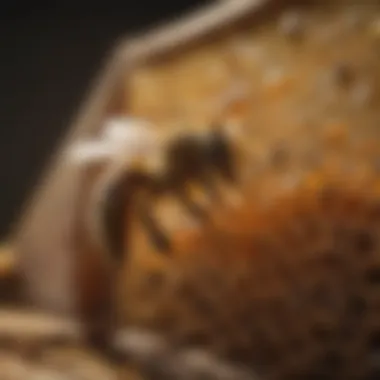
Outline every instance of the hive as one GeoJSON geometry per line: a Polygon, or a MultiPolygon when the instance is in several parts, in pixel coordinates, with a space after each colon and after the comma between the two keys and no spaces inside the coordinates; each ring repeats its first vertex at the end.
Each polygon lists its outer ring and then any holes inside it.
{"type": "MultiPolygon", "coordinates": [[[[162,337],[174,350],[202,348],[227,362],[248,367],[264,379],[345,379],[370,380],[380,378],[380,251],[379,247],[380,211],[378,103],[379,85],[378,62],[378,7],[370,0],[363,6],[297,9],[272,18],[267,25],[243,31],[158,66],[137,68],[130,79],[125,113],[148,119],[163,128],[209,126],[219,101],[240,92],[244,97],[220,117],[242,125],[252,154],[243,171],[246,182],[242,188],[242,202],[237,205],[226,203],[212,205],[210,212],[211,221],[190,229],[186,228],[172,233],[174,249],[170,256],[162,256],[150,245],[137,223],[127,235],[133,237],[121,275],[121,295],[118,303],[125,326],[145,329],[162,337]]],[[[100,261],[93,260],[100,254],[81,235],[84,253],[79,271],[82,308],[85,320],[93,320],[95,329],[107,329],[110,324],[114,288],[100,261]]],[[[158,211],[172,218],[170,199],[164,199],[158,211]]]]}

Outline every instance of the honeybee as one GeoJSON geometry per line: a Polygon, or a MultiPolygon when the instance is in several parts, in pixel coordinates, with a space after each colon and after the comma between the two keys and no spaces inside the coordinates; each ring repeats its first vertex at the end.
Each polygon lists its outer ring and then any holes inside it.
{"type": "Polygon", "coordinates": [[[103,242],[113,259],[119,259],[123,251],[123,241],[128,241],[125,236],[128,232],[126,213],[128,207],[133,207],[149,238],[155,248],[162,252],[169,252],[171,248],[170,240],[153,216],[155,201],[162,196],[171,195],[177,199],[187,212],[200,221],[207,219],[207,211],[191,198],[188,185],[197,184],[204,190],[211,200],[219,200],[217,181],[221,180],[232,185],[236,184],[238,180],[233,150],[228,137],[222,127],[215,127],[205,133],[201,134],[184,133],[176,136],[168,141],[156,155],[152,152],[146,157],[129,163],[124,161],[109,167],[100,183],[100,192],[93,217],[98,224],[98,231],[103,238],[103,242]]]}
{"type": "Polygon", "coordinates": [[[106,163],[105,168],[95,184],[87,220],[91,234],[113,259],[120,259],[123,251],[123,242],[127,240],[129,215],[137,215],[145,230],[149,239],[156,249],[162,252],[169,252],[171,248],[170,239],[160,226],[153,214],[155,203],[161,196],[172,195],[184,208],[186,213],[201,221],[207,219],[207,210],[192,199],[189,188],[192,184],[198,185],[206,194],[211,201],[221,200],[217,183],[222,182],[233,186],[237,184],[238,178],[234,139],[237,135],[229,125],[217,124],[207,130],[200,132],[182,132],[163,137],[157,133],[155,128],[139,121],[129,125],[121,120],[117,123],[114,119],[110,130],[103,135],[103,141],[92,145],[82,145],[83,150],[77,149],[73,157],[87,163],[106,163]]]}

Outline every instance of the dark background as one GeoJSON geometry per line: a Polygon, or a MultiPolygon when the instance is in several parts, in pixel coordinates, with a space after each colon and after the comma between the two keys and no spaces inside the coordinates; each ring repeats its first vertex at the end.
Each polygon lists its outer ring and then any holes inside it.
{"type": "Polygon", "coordinates": [[[142,32],[147,28],[181,15],[193,8],[212,2],[204,0],[174,0],[170,1],[139,0],[124,2],[124,7],[107,1],[92,5],[84,5],[50,1],[31,4],[14,2],[0,6],[0,170],[1,195],[0,200],[0,239],[9,233],[12,222],[16,221],[22,206],[66,129],[84,99],[92,80],[98,73],[107,54],[120,36],[142,32]]]}

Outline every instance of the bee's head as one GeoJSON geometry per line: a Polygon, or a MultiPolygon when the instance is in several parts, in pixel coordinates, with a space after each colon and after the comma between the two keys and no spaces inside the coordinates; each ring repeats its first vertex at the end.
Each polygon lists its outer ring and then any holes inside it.
{"type": "Polygon", "coordinates": [[[237,174],[238,156],[240,137],[240,131],[234,130],[234,126],[219,124],[213,127],[208,138],[208,157],[209,161],[221,176],[228,181],[235,182],[237,181],[237,174]]]}

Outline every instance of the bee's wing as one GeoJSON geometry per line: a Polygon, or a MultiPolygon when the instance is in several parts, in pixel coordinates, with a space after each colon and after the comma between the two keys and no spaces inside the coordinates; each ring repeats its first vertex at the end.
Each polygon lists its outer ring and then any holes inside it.
{"type": "Polygon", "coordinates": [[[101,142],[97,141],[80,141],[71,146],[68,151],[66,157],[69,163],[86,166],[88,165],[106,162],[113,156],[114,152],[113,147],[109,144],[105,144],[101,142]]]}
{"type": "Polygon", "coordinates": [[[102,139],[109,141],[117,141],[121,140],[126,141],[133,137],[137,134],[147,134],[151,132],[154,128],[154,126],[148,122],[142,119],[135,118],[129,117],[114,117],[107,120],[104,127],[102,135],[102,139]]]}
{"type": "Polygon", "coordinates": [[[125,117],[126,118],[111,119],[108,121],[103,134],[103,139],[114,146],[116,151],[116,155],[121,154],[127,162],[136,158],[137,157],[143,157],[149,155],[156,148],[159,143],[158,135],[154,126],[145,120],[125,117]]]}
{"type": "Polygon", "coordinates": [[[150,124],[142,120],[130,118],[112,118],[106,121],[102,134],[97,139],[80,141],[70,147],[67,156],[70,163],[86,166],[100,163],[104,163],[111,160],[116,161],[123,160],[127,162],[137,156],[148,154],[154,147],[157,143],[156,133],[150,124]]]}

